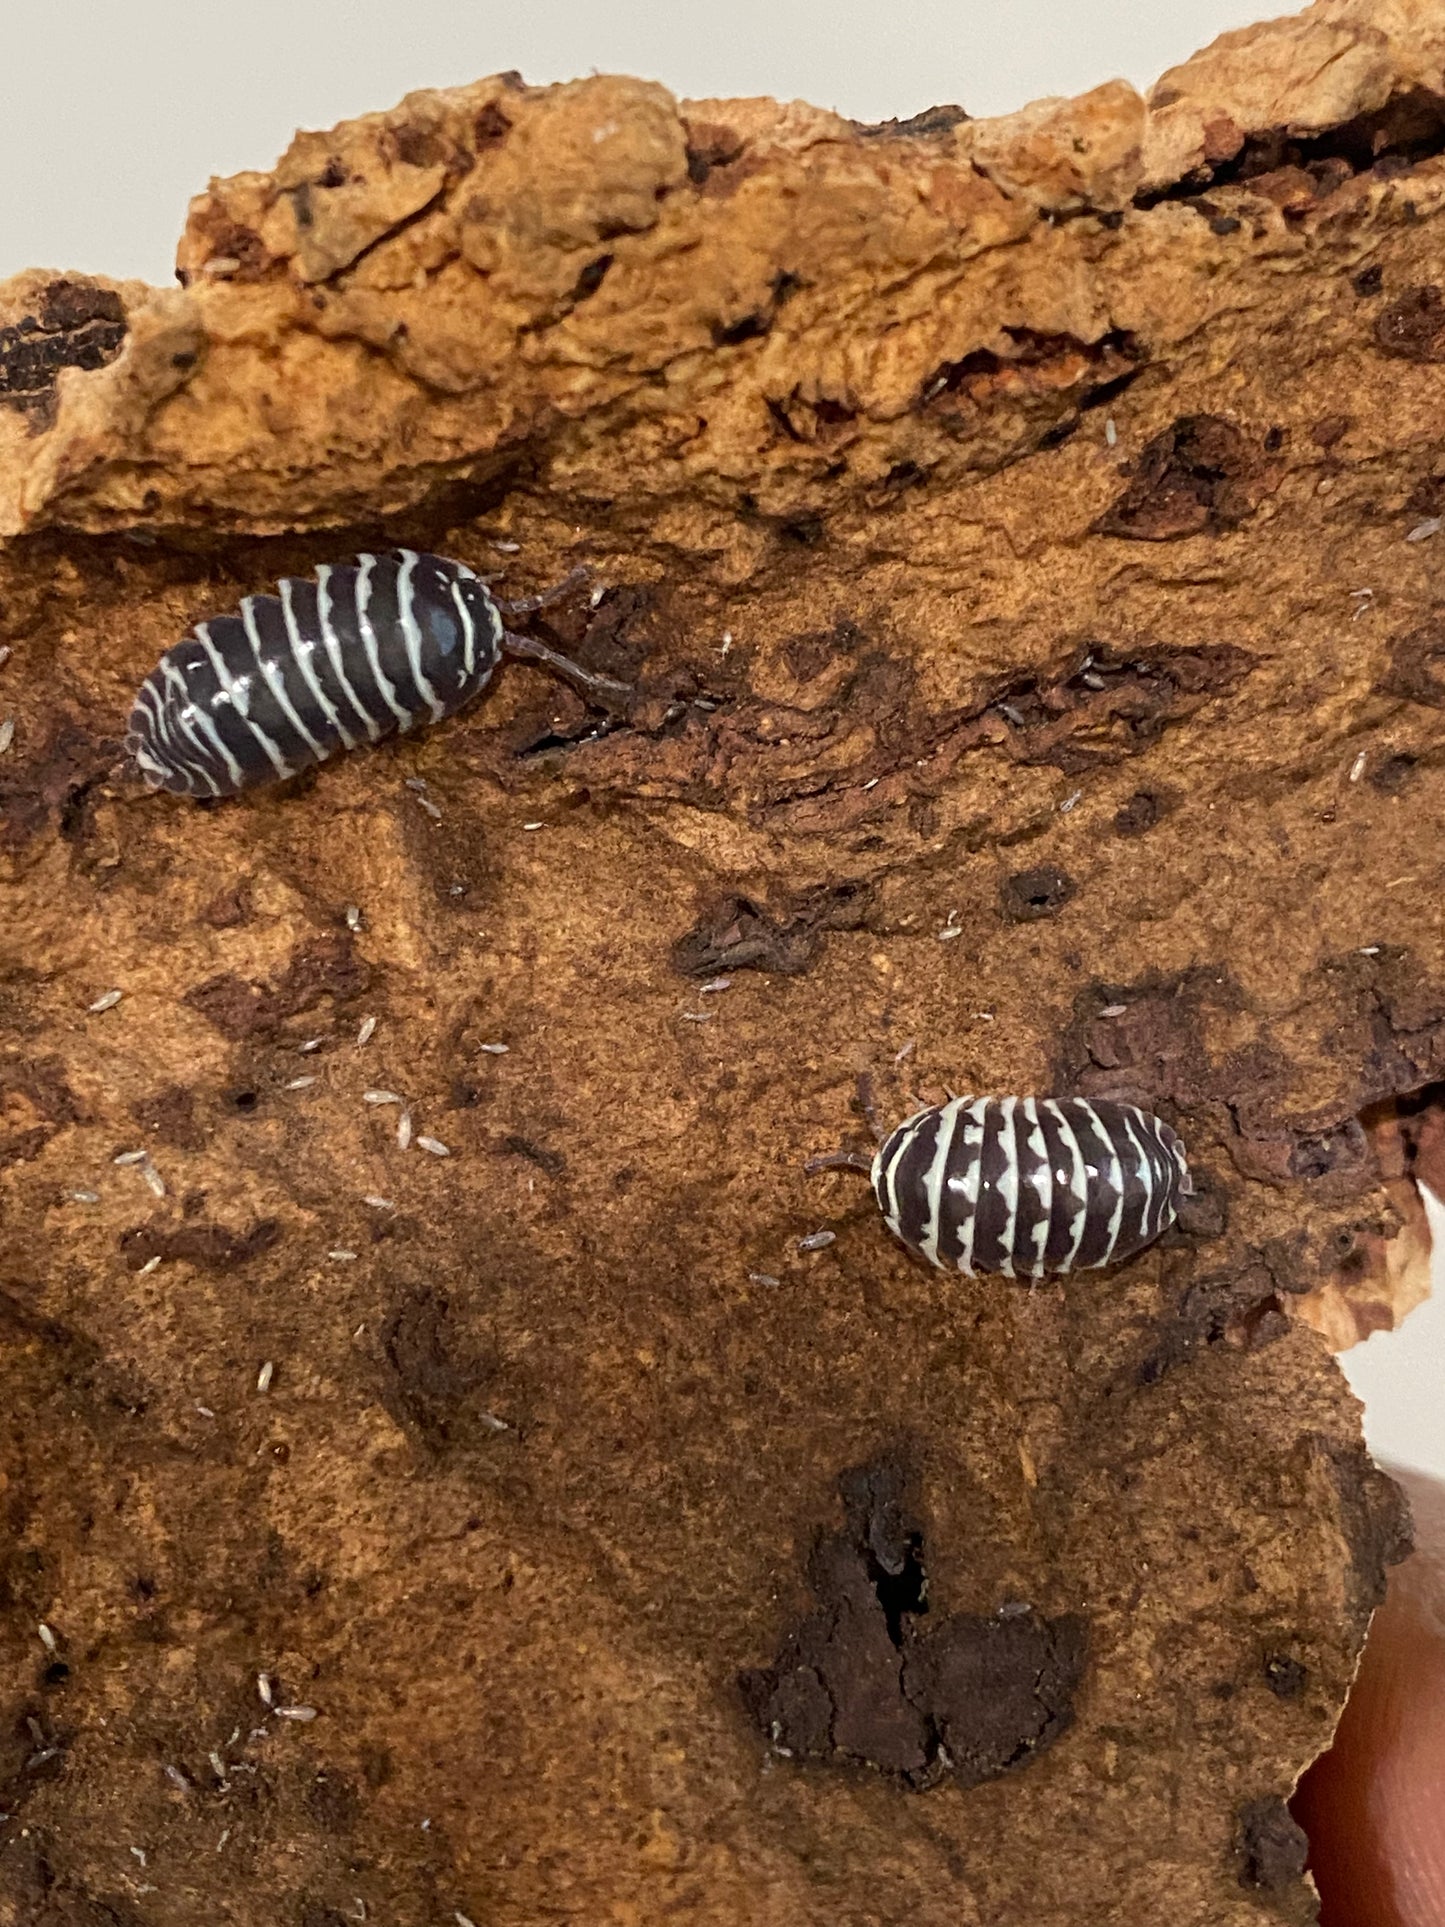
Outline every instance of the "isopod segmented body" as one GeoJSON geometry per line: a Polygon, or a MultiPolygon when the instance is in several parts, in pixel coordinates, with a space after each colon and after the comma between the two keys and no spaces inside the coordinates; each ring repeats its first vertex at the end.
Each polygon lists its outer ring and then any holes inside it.
{"type": "Polygon", "coordinates": [[[200,797],[222,797],[286,778],[334,754],[452,715],[484,688],[505,651],[542,662],[608,703],[626,692],[621,685],[583,670],[533,640],[512,634],[505,618],[532,612],[554,598],[502,604],[466,564],[408,550],[319,568],[313,578],[283,578],[276,594],[246,597],[237,612],[205,620],[166,654],[138,691],[126,745],[149,786],[200,797]]]}
{"type": "Polygon", "coordinates": [[[484,584],[465,565],[404,550],[393,556],[360,555],[355,564],[321,567],[313,579],[282,579],[276,595],[247,596],[236,612],[198,623],[191,635],[168,651],[138,692],[126,744],[151,785],[189,795],[220,797],[288,777],[336,752],[451,714],[484,687],[501,657],[503,615],[484,584]]]}
{"type": "Polygon", "coordinates": [[[881,1145],[870,1169],[875,1195],[890,1229],[908,1246],[940,1269],[993,1273],[1034,1279],[1116,1263],[1142,1250],[1174,1222],[1180,1198],[1192,1191],[1183,1145],[1168,1124],[1131,1104],[1070,1098],[961,1098],[920,1111],[900,1125],[881,1145]]]}

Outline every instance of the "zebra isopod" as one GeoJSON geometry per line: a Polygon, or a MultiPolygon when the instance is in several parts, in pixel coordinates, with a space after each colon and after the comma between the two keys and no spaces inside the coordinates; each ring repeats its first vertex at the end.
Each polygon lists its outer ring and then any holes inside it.
{"type": "Polygon", "coordinates": [[[1118,1263],[1140,1252],[1175,1221],[1180,1200],[1193,1193],[1184,1148],[1171,1126],[1133,1104],[1075,1098],[961,1097],[915,1112],[883,1141],[869,1167],[874,1193],[889,1229],[909,1248],[940,1269],[1035,1279],[1118,1263]]]}
{"type": "Polygon", "coordinates": [[[507,627],[507,621],[536,611],[567,588],[529,601],[502,603],[465,563],[404,549],[318,568],[312,578],[284,578],[274,594],[247,596],[236,611],[204,620],[167,652],[137,693],[125,746],[149,786],[201,798],[226,797],[287,778],[333,755],[454,714],[485,687],[505,652],[539,661],[609,707],[626,698],[625,686],[589,672],[507,627]]]}

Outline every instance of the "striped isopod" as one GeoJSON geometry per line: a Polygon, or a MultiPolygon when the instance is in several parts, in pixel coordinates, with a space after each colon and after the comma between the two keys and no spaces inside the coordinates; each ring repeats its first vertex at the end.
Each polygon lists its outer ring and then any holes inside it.
{"type": "Polygon", "coordinates": [[[277,594],[246,597],[237,612],[205,620],[165,655],[138,691],[125,744],[149,786],[203,798],[225,797],[286,778],[332,755],[453,714],[484,688],[505,652],[537,661],[611,707],[628,696],[625,686],[584,670],[544,645],[510,631],[506,622],[532,613],[569,588],[574,577],[547,596],[500,603],[466,564],[402,549],[317,569],[314,578],[280,580],[277,594]]]}
{"type": "Polygon", "coordinates": [[[883,1140],[870,1166],[851,1153],[812,1161],[813,1168],[842,1163],[868,1169],[886,1224],[904,1244],[940,1269],[1035,1279],[1113,1264],[1137,1254],[1174,1222],[1180,1199],[1193,1193],[1183,1145],[1169,1125],[1132,1104],[1076,1098],[958,1098],[916,1112],[883,1140]]]}
{"type": "Polygon", "coordinates": [[[1038,1278],[1108,1265],[1135,1255],[1169,1227],[1190,1184],[1183,1146],[1170,1127],[1134,1105],[1082,1099],[960,1098],[917,1112],[882,1143],[870,1168],[875,1195],[889,1227],[902,1241],[938,1268],[1038,1278]]]}

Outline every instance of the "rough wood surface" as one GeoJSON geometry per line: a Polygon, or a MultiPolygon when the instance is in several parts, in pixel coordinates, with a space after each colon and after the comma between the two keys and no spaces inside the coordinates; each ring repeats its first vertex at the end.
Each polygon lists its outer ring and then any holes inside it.
{"type": "Polygon", "coordinates": [[[1410,1174],[1439,1158],[1445,959],[1439,916],[1445,653],[1436,586],[1445,512],[1445,12],[1380,0],[1229,35],[1140,98],[1122,83],[983,123],[950,108],[875,129],[770,101],[685,102],[625,78],[534,89],[503,76],[297,140],[274,172],[215,182],[193,205],[173,291],[34,273],[0,290],[0,711],[4,916],[0,1908],[3,1927],[477,1922],[1246,1923],[1312,1917],[1287,1795],[1331,1731],[1404,1520],[1325,1344],[1390,1321],[1418,1294],[1425,1249],[1410,1174]],[[402,540],[463,558],[519,594],[589,568],[545,633],[639,691],[620,727],[520,665],[456,722],[215,810],[145,795],[118,755],[131,690],[191,621],[319,561],[402,540]],[[803,1158],[864,1134],[853,1092],[863,1070],[889,1117],[947,1087],[1128,1096],[1159,1110],[1189,1143],[1201,1194],[1161,1246],[1116,1273],[1037,1290],[932,1276],[891,1243],[856,1178],[804,1176],[803,1158]],[[401,1151],[389,1089],[451,1156],[401,1151]]]}

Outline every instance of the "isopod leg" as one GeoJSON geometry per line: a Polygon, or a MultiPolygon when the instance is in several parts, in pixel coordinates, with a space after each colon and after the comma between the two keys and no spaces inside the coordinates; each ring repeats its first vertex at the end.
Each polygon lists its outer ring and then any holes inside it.
{"type": "MultiPolygon", "coordinates": [[[[804,1173],[811,1176],[828,1169],[850,1169],[871,1175],[874,1159],[867,1153],[846,1146],[835,1152],[816,1155],[805,1161],[804,1173]]],[[[888,1134],[883,1127],[874,1102],[871,1076],[866,1071],[860,1073],[857,1080],[857,1103],[876,1141],[881,1144],[888,1134]]]]}
{"type": "Polygon", "coordinates": [[[534,596],[509,601],[498,599],[498,606],[508,620],[525,618],[562,601],[588,578],[590,571],[583,565],[578,565],[550,589],[534,596]]]}

